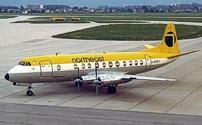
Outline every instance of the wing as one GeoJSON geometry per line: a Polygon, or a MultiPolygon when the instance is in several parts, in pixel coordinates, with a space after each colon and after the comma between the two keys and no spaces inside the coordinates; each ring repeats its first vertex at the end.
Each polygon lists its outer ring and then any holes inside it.
{"type": "MultiPolygon", "coordinates": [[[[177,81],[174,79],[161,78],[151,77],[142,76],[132,75],[128,75],[124,73],[105,73],[101,74],[98,74],[97,77],[101,82],[101,86],[117,85],[122,83],[126,83],[131,81],[134,80],[145,80],[162,81],[177,81]]],[[[87,83],[91,84],[95,83],[92,81],[98,80],[95,78],[95,74],[91,74],[83,76],[82,77],[83,81],[87,83]]]]}
{"type": "Polygon", "coordinates": [[[161,78],[153,77],[140,76],[134,75],[124,75],[126,76],[122,79],[131,79],[142,80],[146,80],[159,81],[177,81],[174,79],[161,78]]]}

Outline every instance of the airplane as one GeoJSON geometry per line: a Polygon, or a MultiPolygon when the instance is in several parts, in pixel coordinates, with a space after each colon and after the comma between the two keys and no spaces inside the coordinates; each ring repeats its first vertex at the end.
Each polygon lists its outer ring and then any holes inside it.
{"type": "Polygon", "coordinates": [[[159,78],[154,77],[140,76],[136,75],[136,74],[145,72],[153,70],[164,66],[176,60],[181,56],[200,51],[201,50],[197,50],[191,51],[184,53],[180,53],[177,36],[174,24],[171,23],[166,26],[163,38],[159,45],[155,47],[151,45],[145,45],[146,49],[135,52],[115,52],[105,53],[107,52],[99,53],[75,54],[60,55],[56,54],[57,55],[43,56],[37,56],[24,58],[14,67],[8,71],[4,78],[12,83],[16,86],[27,86],[28,88],[26,95],[31,96],[35,94],[31,91],[31,87],[33,83],[38,83],[61,82],[74,81],[77,86],[78,92],[80,91],[80,86],[88,84],[94,84],[96,89],[96,93],[98,93],[98,87],[107,87],[107,93],[112,94],[116,94],[116,87],[120,84],[129,82],[133,80],[145,80],[168,81],[176,81],[175,79],[159,78]]]}

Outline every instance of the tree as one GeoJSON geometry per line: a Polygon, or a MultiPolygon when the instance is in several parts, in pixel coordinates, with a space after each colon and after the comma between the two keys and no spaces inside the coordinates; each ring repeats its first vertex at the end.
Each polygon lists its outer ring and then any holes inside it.
{"type": "Polygon", "coordinates": [[[71,9],[75,10],[78,10],[79,8],[76,6],[71,9]]]}
{"type": "Polygon", "coordinates": [[[142,10],[144,10],[144,12],[149,12],[149,10],[147,6],[145,4],[143,7],[142,5],[142,10]]]}
{"type": "Polygon", "coordinates": [[[25,9],[22,4],[20,7],[21,12],[22,11],[25,9]]]}

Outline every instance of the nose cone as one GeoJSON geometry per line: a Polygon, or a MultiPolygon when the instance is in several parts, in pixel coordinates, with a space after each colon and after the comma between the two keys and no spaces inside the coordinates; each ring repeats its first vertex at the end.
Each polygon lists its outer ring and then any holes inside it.
{"type": "Polygon", "coordinates": [[[7,80],[9,80],[9,74],[7,73],[4,78],[7,80]]]}

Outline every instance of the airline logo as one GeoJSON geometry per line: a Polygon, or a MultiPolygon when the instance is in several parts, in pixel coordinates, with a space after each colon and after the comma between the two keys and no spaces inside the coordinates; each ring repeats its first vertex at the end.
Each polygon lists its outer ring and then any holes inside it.
{"type": "Polygon", "coordinates": [[[88,57],[76,58],[72,58],[72,63],[79,63],[92,62],[103,62],[104,61],[104,57],[102,56],[100,57],[88,57]]]}

